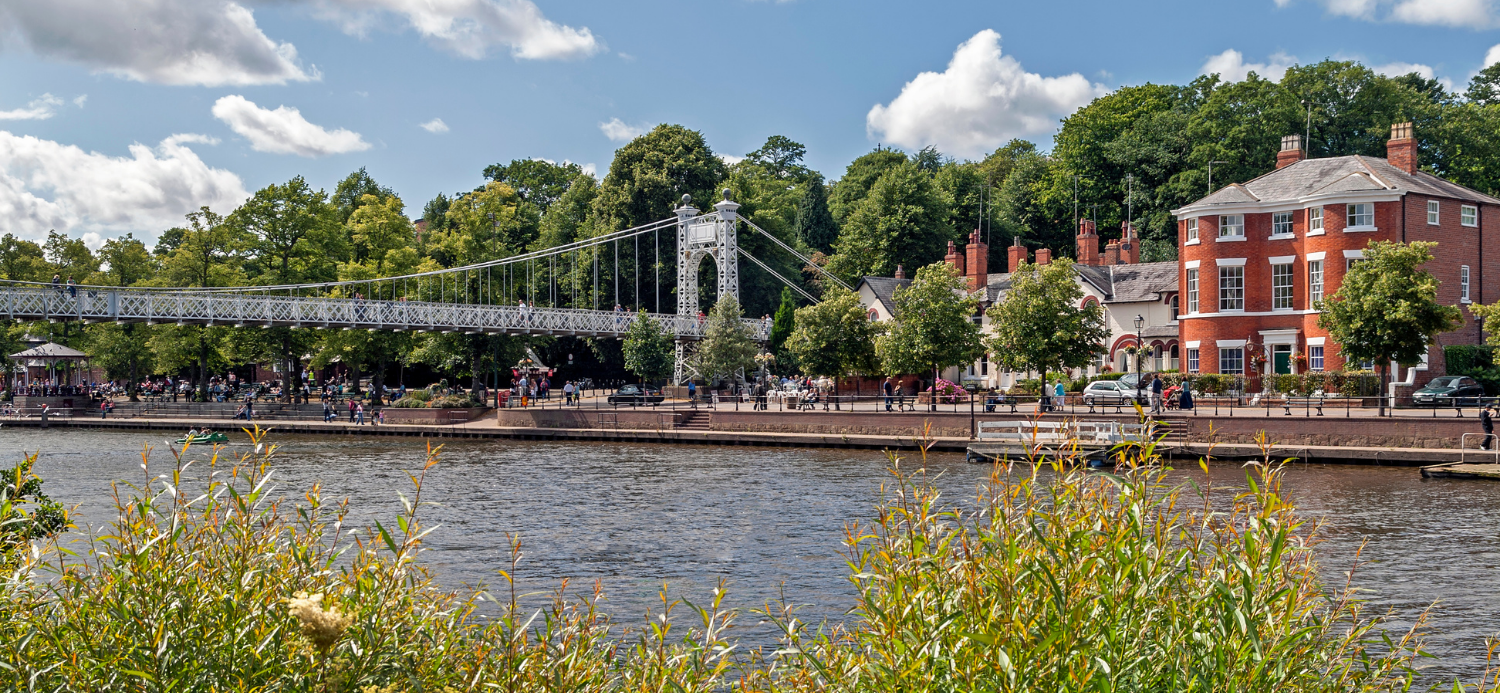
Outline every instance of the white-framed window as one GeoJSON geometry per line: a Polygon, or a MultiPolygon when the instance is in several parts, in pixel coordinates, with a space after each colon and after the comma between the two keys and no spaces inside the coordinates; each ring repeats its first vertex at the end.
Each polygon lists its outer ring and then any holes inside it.
{"type": "Polygon", "coordinates": [[[1430,225],[1436,225],[1440,224],[1440,201],[1432,200],[1427,201],[1427,223],[1430,225]]]}
{"type": "Polygon", "coordinates": [[[1240,265],[1219,266],[1219,311],[1244,311],[1244,266],[1240,265]]]}
{"type": "Polygon", "coordinates": [[[1323,260],[1313,260],[1308,262],[1309,290],[1310,308],[1323,298],[1323,260]]]}
{"type": "Polygon", "coordinates": [[[1195,373],[1199,371],[1199,349],[1195,348],[1189,348],[1187,351],[1187,371],[1195,373]]]}
{"type": "Polygon", "coordinates": [[[1176,295],[1172,295],[1169,300],[1170,318],[1172,322],[1178,321],[1180,312],[1180,298],[1176,295]]]}
{"type": "Polygon", "coordinates": [[[1219,372],[1222,374],[1242,374],[1244,371],[1244,350],[1241,346],[1234,348],[1221,348],[1218,350],[1219,356],[1219,372]]]}
{"type": "Polygon", "coordinates": [[[1461,223],[1463,226],[1474,227],[1478,226],[1478,210],[1477,206],[1469,205],[1461,205],[1461,223]]]}
{"type": "Polygon", "coordinates": [[[1320,371],[1324,369],[1324,348],[1322,345],[1308,346],[1308,353],[1309,369],[1316,371],[1320,371]]]}
{"type": "Polygon", "coordinates": [[[1186,242],[1189,243],[1197,242],[1199,239],[1198,218],[1191,218],[1186,221],[1186,242]]]}
{"type": "Polygon", "coordinates": [[[1311,207],[1307,209],[1308,217],[1308,224],[1309,234],[1322,233],[1324,229],[1324,208],[1320,207],[1311,207]]]}
{"type": "Polygon", "coordinates": [[[1186,269],[1187,306],[1189,314],[1196,314],[1199,310],[1199,270],[1195,268],[1186,269]]]}
{"type": "Polygon", "coordinates": [[[1346,273],[1354,267],[1357,263],[1364,258],[1352,257],[1346,257],[1346,273]]]}
{"type": "Polygon", "coordinates": [[[1466,303],[1470,303],[1470,267],[1466,265],[1460,267],[1460,284],[1461,302],[1466,303]]]}
{"type": "Polygon", "coordinates": [[[1272,214],[1272,236],[1275,237],[1293,235],[1293,212],[1277,212],[1272,214]]]}
{"type": "Polygon", "coordinates": [[[1368,228],[1374,226],[1374,212],[1372,203],[1347,204],[1347,223],[1346,228],[1368,228]]]}
{"type": "Polygon", "coordinates": [[[1293,308],[1293,265],[1289,263],[1272,265],[1272,310],[1289,310],[1293,308]]]}
{"type": "Polygon", "coordinates": [[[1243,215],[1222,215],[1219,217],[1218,238],[1244,238],[1244,219],[1243,215]]]}

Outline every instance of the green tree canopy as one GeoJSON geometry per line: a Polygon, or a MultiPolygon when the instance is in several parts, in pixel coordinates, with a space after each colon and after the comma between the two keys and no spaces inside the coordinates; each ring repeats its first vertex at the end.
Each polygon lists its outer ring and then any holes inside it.
{"type": "Polygon", "coordinates": [[[875,348],[876,339],[881,333],[882,324],[871,320],[856,294],[833,284],[819,304],[796,309],[795,326],[786,342],[786,348],[796,359],[802,371],[810,375],[840,378],[853,374],[870,375],[881,371],[875,348]]]}
{"type": "Polygon", "coordinates": [[[131,286],[149,279],[154,273],[157,261],[148,250],[143,242],[135,238],[131,232],[122,236],[106,240],[98,253],[98,257],[104,264],[99,281],[90,281],[93,283],[124,287],[131,286]]]}
{"type": "Polygon", "coordinates": [[[1084,293],[1078,282],[1072,260],[1059,258],[1046,265],[1024,263],[1011,276],[1011,285],[1002,300],[990,307],[987,313],[992,326],[991,335],[984,341],[993,361],[1013,371],[1038,371],[1044,380],[1049,371],[1084,367],[1101,351],[1110,334],[1102,308],[1095,301],[1079,308],[1084,293]]]}
{"type": "Polygon", "coordinates": [[[505,165],[493,164],[484,168],[483,176],[489,180],[510,186],[524,203],[534,206],[539,214],[545,214],[569,189],[577,177],[585,173],[577,164],[566,162],[559,164],[539,159],[516,159],[505,165]]]}
{"type": "Polygon", "coordinates": [[[966,282],[949,264],[938,262],[919,268],[912,284],[896,289],[894,296],[895,323],[886,334],[876,339],[876,352],[886,374],[893,375],[928,373],[935,379],[942,368],[970,363],[983,353],[979,326],[972,320],[978,310],[978,300],[968,294],[966,282]]]}
{"type": "Polygon", "coordinates": [[[898,151],[877,146],[875,150],[857,158],[849,164],[841,178],[833,184],[828,202],[830,210],[836,222],[842,224],[855,208],[869,193],[879,179],[890,169],[909,163],[906,156],[898,151]]]}
{"type": "Polygon", "coordinates": [[[656,381],[672,376],[675,364],[675,355],[672,337],[664,331],[656,321],[650,318],[645,310],[640,310],[631,324],[624,339],[622,347],[625,367],[644,381],[656,381]]]}
{"type": "Polygon", "coordinates": [[[1402,243],[1373,240],[1364,251],[1364,257],[1349,268],[1336,292],[1315,305],[1321,313],[1317,322],[1339,346],[1346,361],[1374,361],[1384,377],[1388,372],[1390,363],[1417,364],[1439,334],[1453,330],[1461,324],[1462,316],[1459,307],[1440,305],[1436,299],[1438,281],[1421,267],[1433,259],[1430,250],[1437,244],[1429,242],[1402,243]]]}
{"type": "Polygon", "coordinates": [[[360,169],[350,174],[338,183],[330,203],[336,208],[337,219],[339,223],[347,223],[349,219],[358,208],[373,201],[378,202],[396,195],[389,187],[379,185],[362,166],[360,169]],[[373,196],[374,200],[365,199],[367,195],[373,196]]]}
{"type": "Polygon", "coordinates": [[[754,342],[752,329],[741,320],[742,316],[738,301],[732,296],[724,296],[719,299],[712,309],[707,319],[704,339],[699,342],[694,361],[699,374],[709,380],[727,380],[738,376],[741,372],[753,369],[758,348],[754,342]]]}
{"type": "Polygon", "coordinates": [[[273,184],[258,191],[225,221],[246,240],[250,274],[257,276],[257,283],[280,284],[333,279],[337,260],[345,255],[341,236],[339,210],[329,204],[325,192],[312,189],[299,175],[284,184],[273,184]]]}
{"type": "Polygon", "coordinates": [[[836,253],[827,266],[828,271],[852,283],[864,275],[891,276],[897,265],[921,266],[941,260],[946,252],[945,242],[952,240],[946,202],[929,175],[909,161],[890,169],[876,181],[869,194],[848,217],[835,244],[836,253]]]}
{"type": "Polygon", "coordinates": [[[789,287],[782,287],[780,302],[775,314],[772,328],[769,337],[768,351],[784,366],[791,365],[786,358],[785,342],[790,336],[795,326],[796,299],[789,287]]]}
{"type": "Polygon", "coordinates": [[[820,176],[814,175],[808,181],[803,188],[798,204],[792,233],[802,245],[813,251],[831,253],[839,232],[838,227],[829,209],[826,188],[820,176]]]}
{"type": "Polygon", "coordinates": [[[18,281],[47,281],[53,272],[46,260],[44,251],[40,245],[32,241],[18,238],[7,232],[0,240],[0,274],[0,278],[18,281]]]}

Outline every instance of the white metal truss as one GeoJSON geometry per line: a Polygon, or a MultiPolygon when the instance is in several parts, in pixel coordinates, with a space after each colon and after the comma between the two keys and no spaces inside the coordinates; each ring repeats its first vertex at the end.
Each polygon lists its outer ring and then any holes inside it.
{"type": "Polygon", "coordinates": [[[698,269],[704,257],[712,258],[717,270],[717,297],[733,296],[738,302],[739,296],[738,247],[737,242],[738,203],[728,200],[726,191],[726,199],[715,204],[715,212],[698,216],[698,210],[688,205],[685,197],[684,205],[676,210],[678,217],[678,315],[695,315],[698,311],[698,269]]]}
{"type": "MultiPolygon", "coordinates": [[[[0,314],[13,320],[33,320],[198,325],[364,329],[395,331],[419,331],[623,337],[635,317],[633,313],[554,308],[294,296],[130,289],[58,288],[31,286],[0,286],[0,314]]],[[[679,340],[701,340],[707,323],[693,315],[648,314],[664,331],[679,340]]],[[[761,321],[744,319],[758,341],[769,338],[761,321]]]]}

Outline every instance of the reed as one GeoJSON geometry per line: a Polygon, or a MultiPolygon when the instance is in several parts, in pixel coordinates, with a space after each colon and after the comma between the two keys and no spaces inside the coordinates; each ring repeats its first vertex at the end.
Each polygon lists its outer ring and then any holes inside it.
{"type": "Polygon", "coordinates": [[[515,536],[496,591],[463,593],[442,589],[422,566],[423,539],[436,529],[423,524],[423,480],[442,452],[430,446],[396,517],[365,530],[348,527],[348,504],[325,501],[317,485],[292,499],[272,491],[276,449],[259,429],[251,432],[255,452],[229,460],[216,448],[198,482],[183,481],[193,448],[175,449],[171,472],[151,477],[143,449],[141,484],[117,486],[113,524],[76,542],[38,540],[16,558],[0,589],[0,689],[34,691],[703,691],[1373,691],[1408,687],[1420,648],[1419,628],[1389,637],[1363,608],[1351,585],[1324,586],[1313,553],[1317,529],[1282,498],[1280,471],[1269,465],[1252,467],[1242,490],[1171,482],[1149,445],[1127,451],[1116,474],[997,466],[975,502],[946,506],[924,468],[895,459],[872,522],[850,524],[845,539],[858,602],[845,625],[803,623],[789,604],[770,604],[757,615],[781,626],[786,640],[773,652],[743,651],[732,636],[737,613],[724,607],[723,585],[702,605],[661,594],[661,604],[639,627],[623,628],[600,613],[601,585],[576,596],[565,581],[539,608],[524,607],[513,582],[524,547],[515,536]]]}

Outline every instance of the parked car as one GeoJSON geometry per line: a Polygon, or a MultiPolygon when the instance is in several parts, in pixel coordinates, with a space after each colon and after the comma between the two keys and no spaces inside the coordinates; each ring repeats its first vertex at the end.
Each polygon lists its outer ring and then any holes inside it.
{"type": "Polygon", "coordinates": [[[1472,378],[1465,376],[1446,376],[1435,378],[1412,395],[1415,404],[1441,406],[1467,405],[1476,406],[1484,393],[1483,387],[1472,378]]]}
{"type": "MultiPolygon", "coordinates": [[[[1119,381],[1111,380],[1097,380],[1089,383],[1084,390],[1082,396],[1084,404],[1090,406],[1097,404],[1103,405],[1116,404],[1127,404],[1138,397],[1137,391],[1132,388],[1123,386],[1119,381]]],[[[1143,389],[1139,402],[1144,405],[1148,403],[1143,389]]]]}
{"type": "Polygon", "coordinates": [[[633,405],[661,403],[664,399],[660,389],[652,386],[641,386],[633,384],[626,384],[607,397],[608,403],[612,405],[626,404],[633,405]]]}

